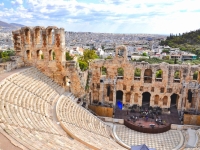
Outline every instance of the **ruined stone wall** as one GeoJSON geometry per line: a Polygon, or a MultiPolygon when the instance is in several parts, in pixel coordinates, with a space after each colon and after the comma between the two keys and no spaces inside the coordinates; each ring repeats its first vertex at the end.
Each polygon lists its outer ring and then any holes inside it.
{"type": "Polygon", "coordinates": [[[200,79],[199,74],[200,70],[200,66],[182,65],[174,64],[176,65],[171,65],[166,63],[156,64],[149,64],[145,62],[131,62],[127,60],[126,53],[126,47],[121,46],[116,49],[116,55],[113,59],[107,60],[101,60],[95,61],[90,63],[90,72],[92,73],[90,81],[90,97],[92,102],[111,103],[115,105],[116,103],[116,95],[117,91],[123,91],[123,104],[133,105],[134,104],[142,105],[142,101],[143,93],[148,92],[150,93],[150,106],[158,106],[164,108],[169,108],[171,104],[171,96],[176,93],[176,105],[179,110],[187,109],[191,108],[196,109],[200,109],[199,101],[200,97],[198,93],[200,89],[199,83],[200,79]],[[124,76],[119,76],[117,72],[118,68],[123,68],[124,72],[124,76]],[[141,73],[140,78],[134,75],[136,68],[140,69],[141,73]],[[192,103],[188,99],[188,90],[191,89],[192,93],[192,103]],[[193,80],[194,71],[198,71],[198,76],[197,80],[193,80]],[[156,73],[158,70],[162,70],[162,74],[161,77],[156,77],[156,73]],[[118,49],[125,50],[124,55],[119,55],[118,49]],[[106,75],[102,75],[102,67],[106,67],[106,75]],[[177,70],[179,73],[179,79],[175,79],[175,73],[177,70]]]}
{"type": "Polygon", "coordinates": [[[6,72],[8,72],[15,69],[20,68],[24,66],[24,63],[21,59],[21,57],[15,56],[11,56],[10,58],[11,60],[7,62],[4,62],[0,63],[0,74],[2,74],[6,72]]]}
{"type": "Polygon", "coordinates": [[[16,53],[16,55],[21,57],[26,67],[27,66],[33,66],[37,68],[56,82],[72,92],[77,96],[81,96],[84,95],[84,87],[80,84],[81,80],[78,74],[79,74],[78,70],[75,66],[75,62],[67,62],[65,58],[65,32],[63,28],[58,28],[54,26],[50,26],[46,28],[37,26],[33,28],[28,27],[24,27],[19,30],[13,32],[13,36],[14,46],[16,53]]]}

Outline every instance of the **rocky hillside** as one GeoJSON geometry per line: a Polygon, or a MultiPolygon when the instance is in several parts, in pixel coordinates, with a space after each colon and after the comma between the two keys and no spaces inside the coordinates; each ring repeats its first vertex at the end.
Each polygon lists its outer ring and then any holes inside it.
{"type": "Polygon", "coordinates": [[[170,34],[165,41],[161,41],[161,45],[167,45],[174,48],[180,48],[180,50],[184,51],[188,51],[196,54],[200,56],[200,29],[198,29],[198,30],[176,35],[170,34]]]}
{"type": "Polygon", "coordinates": [[[14,29],[15,29],[23,27],[24,25],[19,24],[15,23],[8,23],[1,21],[0,22],[0,26],[1,28],[5,28],[9,29],[7,28],[14,29]]]}

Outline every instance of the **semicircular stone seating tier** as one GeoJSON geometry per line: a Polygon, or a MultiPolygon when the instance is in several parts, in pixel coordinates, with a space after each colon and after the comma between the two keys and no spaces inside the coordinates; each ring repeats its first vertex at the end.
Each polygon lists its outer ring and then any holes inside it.
{"type": "Polygon", "coordinates": [[[114,149],[125,149],[118,144],[112,139],[111,135],[111,131],[110,127],[109,127],[98,118],[82,107],[68,97],[63,95],[59,99],[56,108],[57,117],[60,122],[61,125],[66,132],[76,139],[84,143],[86,143],[91,147],[95,149],[105,149],[109,150],[114,149]]]}
{"type": "Polygon", "coordinates": [[[56,99],[58,99],[64,90],[57,84],[50,79],[35,68],[30,68],[25,70],[11,75],[6,78],[0,82],[0,125],[1,131],[3,130],[11,141],[17,141],[17,146],[23,149],[39,150],[43,149],[44,150],[78,150],[76,149],[86,150],[90,149],[85,145],[67,135],[52,119],[52,102],[56,99]]]}

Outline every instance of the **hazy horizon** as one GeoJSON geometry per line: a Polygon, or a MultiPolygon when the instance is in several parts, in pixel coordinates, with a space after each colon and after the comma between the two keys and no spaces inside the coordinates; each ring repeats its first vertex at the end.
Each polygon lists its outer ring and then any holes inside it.
{"type": "Polygon", "coordinates": [[[10,1],[6,0],[1,0],[0,5],[0,14],[1,20],[10,23],[17,23],[29,26],[49,26],[53,25],[59,27],[63,27],[66,31],[79,32],[113,33],[132,34],[151,34],[168,35],[171,33],[175,34],[192,31],[193,30],[199,29],[200,21],[198,18],[200,15],[199,1],[195,0],[142,0],[138,1],[128,0],[62,0],[14,0],[10,1]]]}

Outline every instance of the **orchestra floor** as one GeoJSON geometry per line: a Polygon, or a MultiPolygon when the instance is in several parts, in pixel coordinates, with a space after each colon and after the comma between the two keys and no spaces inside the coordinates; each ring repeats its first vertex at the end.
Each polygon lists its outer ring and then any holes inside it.
{"type": "Polygon", "coordinates": [[[181,147],[177,147],[178,145],[182,145],[184,140],[183,140],[184,138],[182,132],[177,130],[170,130],[166,132],[162,133],[154,134],[143,133],[132,130],[123,125],[116,125],[115,133],[120,140],[127,145],[131,146],[134,145],[140,145],[145,144],[150,148],[154,148],[157,150],[171,150],[175,148],[179,149],[181,147]]]}

